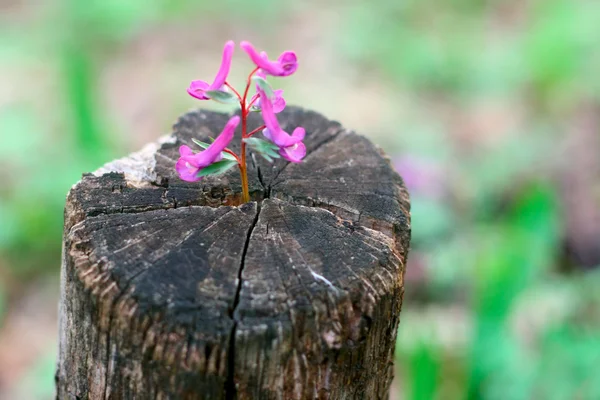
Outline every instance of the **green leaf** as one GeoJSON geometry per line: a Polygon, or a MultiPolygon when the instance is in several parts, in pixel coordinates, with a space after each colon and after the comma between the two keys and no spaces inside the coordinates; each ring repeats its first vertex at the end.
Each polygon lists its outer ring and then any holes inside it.
{"type": "Polygon", "coordinates": [[[233,161],[225,159],[214,163],[200,170],[196,176],[200,177],[212,175],[219,175],[224,173],[234,166],[237,165],[237,161],[233,161]]]}
{"type": "Polygon", "coordinates": [[[211,99],[224,104],[234,104],[239,102],[239,101],[235,95],[231,93],[223,91],[217,90],[210,90],[205,92],[206,95],[211,99]]]}
{"type": "Polygon", "coordinates": [[[260,87],[262,91],[264,91],[266,95],[269,99],[273,99],[274,97],[274,92],[272,88],[268,82],[263,78],[258,76],[254,76],[252,79],[260,87]]]}
{"type": "Polygon", "coordinates": [[[222,153],[221,151],[221,156],[225,159],[235,161],[237,164],[237,159],[231,154],[224,151],[222,153]]]}
{"type": "Polygon", "coordinates": [[[273,159],[280,158],[279,151],[279,147],[271,142],[266,140],[261,139],[252,137],[252,138],[243,139],[253,150],[264,158],[269,162],[273,162],[273,159]]]}
{"type": "Polygon", "coordinates": [[[197,145],[204,149],[208,148],[210,145],[209,143],[203,142],[196,139],[192,138],[192,141],[197,145]]]}
{"type": "Polygon", "coordinates": [[[268,149],[279,150],[279,147],[270,141],[254,137],[250,137],[252,138],[247,138],[243,140],[250,146],[254,148],[261,149],[268,149]]]}

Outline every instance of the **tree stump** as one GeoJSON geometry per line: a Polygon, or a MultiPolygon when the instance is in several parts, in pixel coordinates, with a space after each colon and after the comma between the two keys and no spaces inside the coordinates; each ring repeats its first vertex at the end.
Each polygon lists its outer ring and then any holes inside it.
{"type": "MultiPolygon", "coordinates": [[[[200,111],[186,113],[175,125],[173,134],[129,157],[109,163],[93,174],[87,174],[71,189],[66,202],[61,286],[59,363],[56,378],[58,399],[387,399],[393,374],[393,353],[403,293],[403,278],[410,235],[409,199],[403,183],[381,151],[364,138],[315,113],[290,106],[279,117],[284,129],[306,127],[307,156],[302,164],[291,164],[279,159],[273,165],[251,155],[249,173],[252,202],[240,206],[241,188],[237,168],[194,184],[178,180],[174,167],[182,143],[193,147],[192,137],[202,140],[217,136],[228,119],[228,114],[200,111]]],[[[250,130],[259,125],[258,114],[250,120],[250,130]]],[[[231,147],[237,150],[240,132],[231,147]]]]}

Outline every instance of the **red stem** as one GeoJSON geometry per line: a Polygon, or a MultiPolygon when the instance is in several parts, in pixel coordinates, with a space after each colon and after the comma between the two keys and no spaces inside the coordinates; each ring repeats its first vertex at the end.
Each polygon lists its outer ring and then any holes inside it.
{"type": "Polygon", "coordinates": [[[225,82],[225,85],[231,89],[235,94],[238,98],[241,103],[242,100],[241,95],[238,93],[236,89],[227,82],[225,82]]]}
{"type": "Polygon", "coordinates": [[[257,97],[254,97],[250,103],[247,108],[249,109],[247,110],[250,110],[252,106],[256,101],[257,100],[259,99],[259,96],[255,96],[257,97]]]}
{"type": "Polygon", "coordinates": [[[255,129],[246,135],[246,137],[250,137],[256,133],[266,128],[266,125],[263,125],[255,129]]]}
{"type": "Polygon", "coordinates": [[[259,70],[259,67],[256,67],[249,75],[247,79],[247,82],[242,101],[244,104],[243,110],[242,112],[244,117],[242,118],[246,119],[245,118],[249,112],[250,108],[249,106],[246,110],[245,105],[250,85],[252,76],[259,70]]]}
{"type": "Polygon", "coordinates": [[[227,148],[223,150],[225,151],[224,152],[231,154],[233,156],[234,156],[238,163],[239,165],[241,162],[241,161],[237,155],[236,153],[235,153],[231,150],[227,148]]]}
{"type": "Polygon", "coordinates": [[[249,137],[247,134],[247,117],[249,113],[249,105],[247,108],[246,103],[247,97],[251,81],[252,75],[257,72],[259,68],[257,66],[248,76],[243,97],[228,84],[226,83],[237,95],[240,100],[242,125],[241,160],[237,162],[240,170],[242,188],[242,200],[245,204],[250,201],[248,180],[246,162],[246,144],[243,139],[249,137]]]}

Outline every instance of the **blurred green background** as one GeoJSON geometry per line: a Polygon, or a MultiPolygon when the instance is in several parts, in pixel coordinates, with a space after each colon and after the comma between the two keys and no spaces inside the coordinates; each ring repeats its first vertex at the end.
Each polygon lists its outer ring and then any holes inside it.
{"type": "MultiPolygon", "coordinates": [[[[0,399],[53,399],[53,378],[57,337],[56,311],[64,201],[68,189],[85,173],[166,133],[179,114],[202,105],[184,92],[192,79],[211,79],[218,65],[223,41],[248,39],[273,55],[294,48],[302,65],[292,78],[280,81],[289,103],[312,108],[366,135],[387,150],[412,195],[413,238],[406,280],[406,291],[397,346],[397,374],[392,399],[600,399],[600,189],[600,2],[594,0],[387,0],[321,1],[229,0],[213,1],[143,0],[0,0],[0,327],[0,399]]],[[[238,48],[230,81],[242,82],[250,65],[238,48]]]]}

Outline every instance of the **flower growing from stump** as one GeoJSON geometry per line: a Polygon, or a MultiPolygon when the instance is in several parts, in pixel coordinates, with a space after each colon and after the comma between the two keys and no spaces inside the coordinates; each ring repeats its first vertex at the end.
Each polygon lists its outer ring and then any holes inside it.
{"type": "Polygon", "coordinates": [[[301,127],[297,127],[293,132],[291,136],[281,128],[275,114],[271,101],[262,90],[258,90],[262,101],[262,116],[266,126],[262,134],[279,148],[279,154],[290,162],[301,162],[306,153],[306,148],[302,141],[305,135],[305,129],[301,127]]]}
{"type": "Polygon", "coordinates": [[[192,81],[187,91],[193,97],[200,100],[212,100],[227,104],[239,104],[241,111],[240,116],[234,116],[227,123],[222,132],[212,144],[192,140],[205,150],[195,153],[186,144],[180,147],[180,157],[175,166],[179,176],[183,181],[194,182],[201,180],[204,176],[222,174],[235,165],[239,167],[242,184],[242,199],[245,203],[250,200],[248,185],[246,158],[246,146],[250,146],[254,152],[271,162],[281,157],[288,161],[297,163],[302,161],[306,153],[306,148],[303,142],[305,131],[303,127],[296,127],[291,135],[282,129],[275,114],[283,111],[286,105],[282,90],[273,90],[266,80],[267,75],[284,77],[291,75],[297,70],[298,64],[296,54],[291,51],[282,52],[276,61],[271,61],[265,52],[258,53],[248,41],[241,42],[241,47],[249,56],[255,67],[249,75],[242,95],[227,82],[235,43],[229,40],[224,47],[221,65],[215,78],[212,83],[199,80],[192,81]],[[253,111],[260,111],[265,124],[248,133],[247,125],[248,115],[253,111]],[[227,147],[232,140],[236,129],[241,121],[241,150],[239,155],[227,147]],[[248,92],[253,83],[256,87],[256,93],[248,99],[248,92]],[[267,140],[257,138],[252,136],[261,131],[267,140]]]}
{"type": "Polygon", "coordinates": [[[199,181],[203,176],[202,171],[209,166],[222,160],[223,158],[222,152],[225,150],[233,138],[236,127],[240,124],[240,116],[233,116],[225,126],[222,132],[213,143],[208,146],[204,151],[194,154],[190,147],[183,145],[179,148],[180,157],[176,164],[176,169],[181,179],[187,181],[192,182],[199,181]]]}
{"type": "Polygon", "coordinates": [[[200,100],[208,100],[211,98],[205,93],[208,91],[218,91],[223,89],[225,83],[230,70],[232,57],[235,45],[234,41],[227,41],[224,47],[221,65],[212,84],[199,80],[192,81],[188,89],[187,90],[190,95],[200,100]]]}

